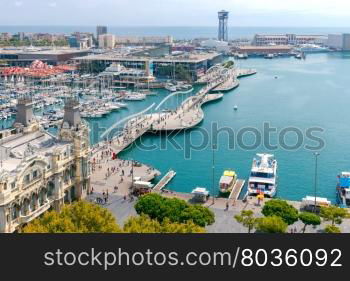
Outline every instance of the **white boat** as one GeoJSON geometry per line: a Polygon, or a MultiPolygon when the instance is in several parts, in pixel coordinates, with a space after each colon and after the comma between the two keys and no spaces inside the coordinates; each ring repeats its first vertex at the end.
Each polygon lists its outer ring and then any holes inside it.
{"type": "Polygon", "coordinates": [[[246,53],[237,53],[236,56],[236,58],[241,59],[247,59],[248,58],[248,54],[246,53]]]}
{"type": "Polygon", "coordinates": [[[115,105],[121,108],[126,108],[127,106],[127,104],[119,102],[114,102],[115,105]]]}
{"type": "Polygon", "coordinates": [[[236,104],[234,107],[235,112],[236,111],[238,110],[238,106],[236,104]]]}
{"type": "Polygon", "coordinates": [[[329,48],[321,46],[314,44],[303,44],[296,48],[297,51],[307,53],[319,53],[328,52],[330,51],[329,48]]]}
{"type": "Polygon", "coordinates": [[[268,154],[256,154],[261,159],[254,159],[253,162],[251,172],[248,183],[248,195],[257,195],[262,194],[267,197],[271,198],[275,196],[277,191],[277,160],[274,159],[274,155],[268,154]]]}
{"type": "Polygon", "coordinates": [[[146,99],[146,95],[145,94],[137,93],[131,93],[133,94],[129,94],[124,97],[124,100],[131,101],[139,101],[144,100],[146,99]]]}
{"type": "Polygon", "coordinates": [[[273,54],[268,54],[263,57],[266,59],[272,59],[276,56],[273,54]]]}
{"type": "Polygon", "coordinates": [[[176,92],[177,91],[177,87],[174,85],[170,83],[168,83],[165,85],[165,89],[166,89],[172,92],[176,92]]]}

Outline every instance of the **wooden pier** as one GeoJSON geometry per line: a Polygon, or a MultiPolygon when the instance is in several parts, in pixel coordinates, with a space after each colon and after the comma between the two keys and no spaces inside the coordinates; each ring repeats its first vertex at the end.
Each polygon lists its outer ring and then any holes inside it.
{"type": "Polygon", "coordinates": [[[237,179],[237,180],[233,187],[228,199],[234,201],[236,201],[238,198],[245,184],[245,180],[237,179]]]}
{"type": "Polygon", "coordinates": [[[169,170],[169,171],[158,183],[153,189],[153,191],[158,192],[159,192],[174,178],[176,174],[176,172],[172,170],[169,170]]]}

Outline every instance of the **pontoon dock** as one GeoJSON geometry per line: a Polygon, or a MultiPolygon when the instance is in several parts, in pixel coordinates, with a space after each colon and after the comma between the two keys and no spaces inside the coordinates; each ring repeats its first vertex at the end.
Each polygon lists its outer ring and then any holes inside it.
{"type": "Polygon", "coordinates": [[[176,172],[172,170],[170,170],[158,183],[153,189],[153,191],[158,192],[162,190],[173,178],[176,174],[176,172]]]}

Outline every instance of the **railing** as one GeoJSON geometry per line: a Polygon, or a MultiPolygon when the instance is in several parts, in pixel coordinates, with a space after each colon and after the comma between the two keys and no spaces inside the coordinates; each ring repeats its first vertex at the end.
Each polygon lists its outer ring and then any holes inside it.
{"type": "Polygon", "coordinates": [[[50,207],[51,206],[51,202],[47,200],[46,199],[47,203],[46,203],[37,209],[31,212],[29,215],[21,216],[17,219],[19,219],[18,222],[20,224],[27,223],[43,213],[43,212],[47,211],[50,207]]]}

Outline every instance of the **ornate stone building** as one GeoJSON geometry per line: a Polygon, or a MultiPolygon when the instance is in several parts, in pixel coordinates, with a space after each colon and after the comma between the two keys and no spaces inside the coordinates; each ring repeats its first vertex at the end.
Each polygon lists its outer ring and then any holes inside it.
{"type": "Polygon", "coordinates": [[[8,233],[17,231],[24,225],[38,217],[46,211],[52,209],[59,210],[64,203],[69,203],[74,200],[84,198],[90,190],[90,172],[88,161],[90,152],[89,139],[89,129],[87,124],[80,119],[79,104],[74,99],[66,102],[63,122],[57,137],[44,130],[35,119],[32,110],[32,103],[30,99],[24,98],[18,101],[18,113],[14,124],[12,128],[0,132],[0,232],[8,233]]]}

